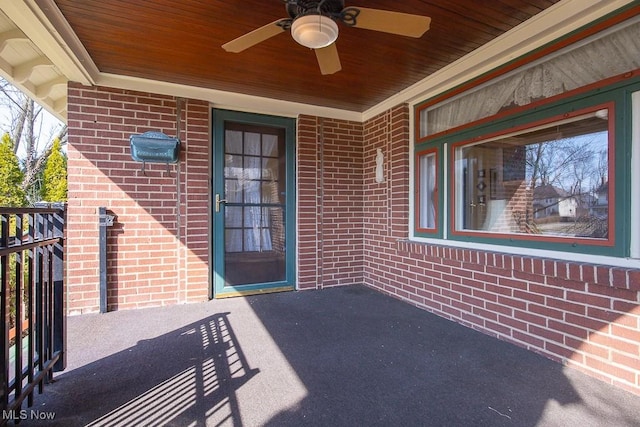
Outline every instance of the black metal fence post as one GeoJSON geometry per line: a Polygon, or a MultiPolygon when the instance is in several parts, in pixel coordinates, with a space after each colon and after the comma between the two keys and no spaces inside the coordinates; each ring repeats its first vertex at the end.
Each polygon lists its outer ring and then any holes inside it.
{"type": "MultiPolygon", "coordinates": [[[[9,287],[9,256],[4,256],[0,261],[0,274],[2,281],[1,285],[0,304],[0,316],[2,319],[0,326],[0,333],[2,341],[0,353],[3,363],[2,369],[0,369],[0,410],[4,411],[8,409],[9,389],[9,372],[10,368],[9,349],[9,312],[8,308],[9,300],[7,296],[9,287]]],[[[0,215],[0,247],[4,247],[8,246],[9,234],[9,215],[0,215]]]]}
{"type": "Polygon", "coordinates": [[[53,349],[54,353],[59,351],[61,355],[54,367],[54,371],[61,371],[65,369],[67,360],[66,347],[66,310],[65,297],[66,293],[64,287],[66,271],[64,261],[64,242],[65,244],[64,226],[66,222],[66,210],[53,215],[53,229],[54,237],[60,238],[53,248],[53,309],[54,317],[53,322],[54,336],[53,349]]]}
{"type": "Polygon", "coordinates": [[[107,313],[107,218],[106,207],[98,207],[99,221],[99,271],[100,277],[99,281],[100,285],[100,313],[107,313]]]}

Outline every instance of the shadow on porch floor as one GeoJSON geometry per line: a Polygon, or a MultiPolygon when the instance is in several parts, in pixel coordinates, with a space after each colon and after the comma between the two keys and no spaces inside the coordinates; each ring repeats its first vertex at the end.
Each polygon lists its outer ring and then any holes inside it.
{"type": "Polygon", "coordinates": [[[20,425],[101,426],[216,426],[220,425],[249,426],[394,426],[398,425],[455,426],[624,426],[639,425],[640,398],[605,384],[532,353],[473,331],[359,285],[318,291],[296,292],[212,301],[205,303],[68,318],[68,370],[56,374],[56,381],[46,387],[44,395],[37,395],[33,409],[40,414],[55,413],[55,423],[26,418],[20,425]]]}

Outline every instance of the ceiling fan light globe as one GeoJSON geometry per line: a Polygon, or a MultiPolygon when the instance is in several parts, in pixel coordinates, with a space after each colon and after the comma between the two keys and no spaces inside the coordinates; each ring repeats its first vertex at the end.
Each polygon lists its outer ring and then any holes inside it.
{"type": "Polygon", "coordinates": [[[334,20],[326,16],[314,14],[316,15],[309,15],[301,16],[295,19],[291,27],[291,34],[295,41],[304,46],[313,49],[317,49],[329,46],[334,43],[338,36],[338,26],[334,20]]]}

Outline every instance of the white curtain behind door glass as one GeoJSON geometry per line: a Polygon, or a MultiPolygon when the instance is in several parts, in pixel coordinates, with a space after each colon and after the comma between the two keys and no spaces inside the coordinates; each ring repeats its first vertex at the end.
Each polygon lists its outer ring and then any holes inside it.
{"type": "Polygon", "coordinates": [[[273,170],[268,166],[277,167],[277,162],[264,162],[262,156],[275,152],[277,139],[267,135],[256,133],[244,132],[242,140],[238,139],[236,134],[241,132],[227,132],[226,151],[239,154],[227,154],[225,161],[225,197],[229,203],[243,203],[244,207],[227,206],[225,218],[227,227],[225,238],[225,248],[227,252],[256,252],[272,250],[271,225],[269,210],[261,207],[261,203],[270,202],[262,197],[262,188],[265,181],[277,179],[277,170],[273,170]],[[235,224],[242,224],[241,228],[232,228],[235,224]]]}

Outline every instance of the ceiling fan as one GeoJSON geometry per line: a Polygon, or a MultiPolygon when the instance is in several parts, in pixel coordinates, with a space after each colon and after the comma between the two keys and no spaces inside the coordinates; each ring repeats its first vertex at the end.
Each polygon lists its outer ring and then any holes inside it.
{"type": "Polygon", "coordinates": [[[289,17],[277,20],[250,32],[227,43],[222,46],[226,51],[236,53],[243,51],[283,32],[289,30],[295,41],[308,48],[314,49],[322,75],[332,74],[342,69],[335,42],[338,36],[337,20],[350,27],[361,28],[405,36],[419,38],[429,29],[431,18],[425,16],[360,7],[345,7],[344,0],[282,0],[285,4],[289,17]]]}

